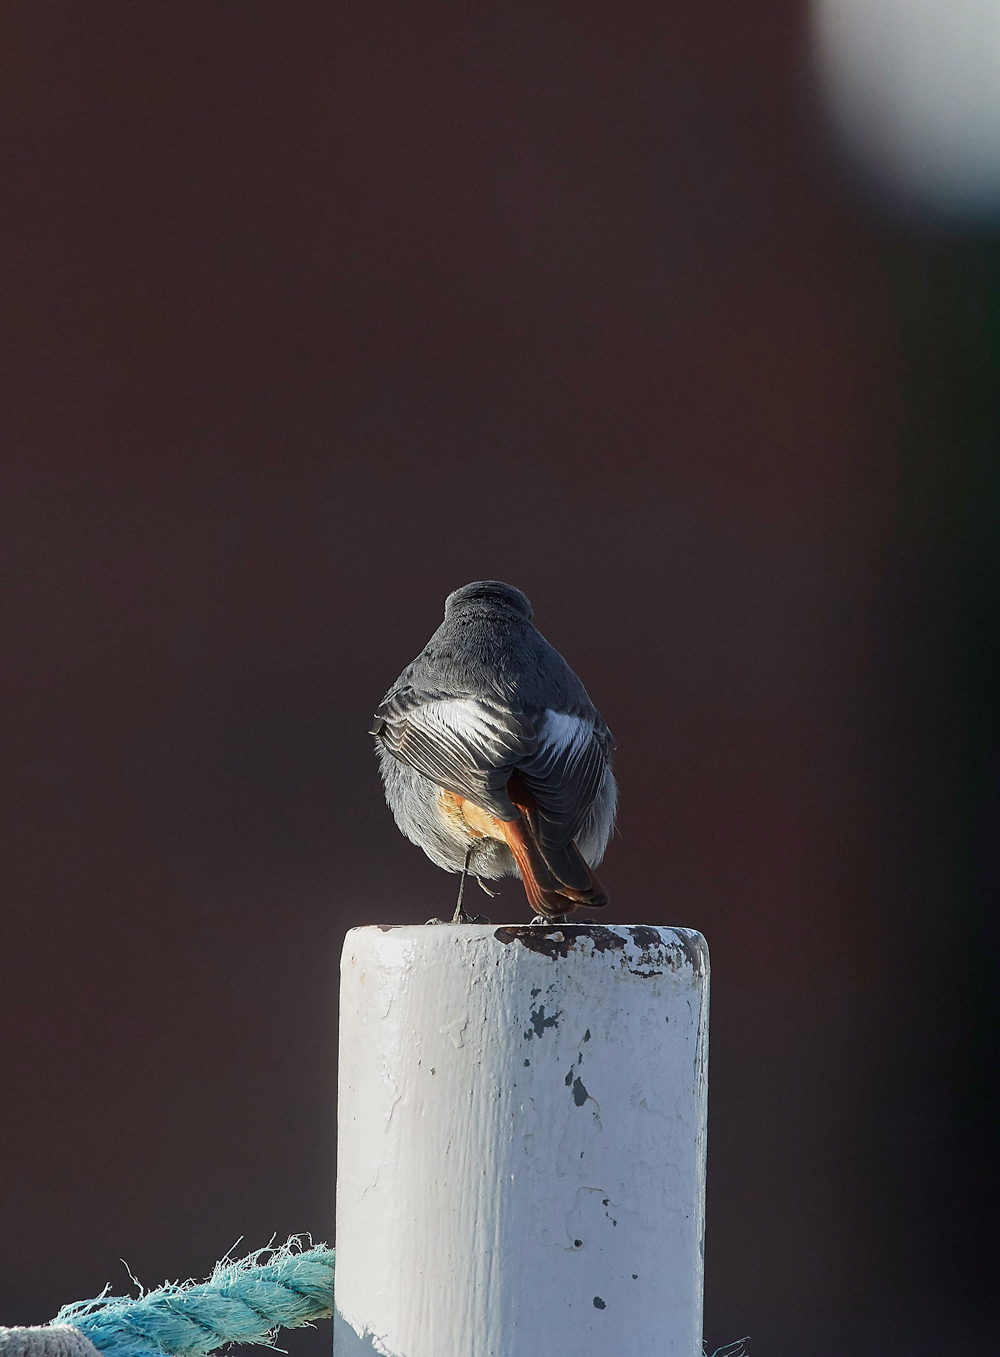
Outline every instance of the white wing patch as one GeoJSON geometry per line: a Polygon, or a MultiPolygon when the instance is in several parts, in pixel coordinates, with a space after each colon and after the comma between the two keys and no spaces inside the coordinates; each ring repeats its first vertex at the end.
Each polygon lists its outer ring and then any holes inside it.
{"type": "Polygon", "coordinates": [[[442,699],[424,703],[411,714],[409,719],[438,737],[446,744],[453,745],[455,737],[478,752],[491,764],[502,766],[510,761],[510,755],[517,753],[517,746],[510,733],[485,706],[472,699],[442,699]]]}
{"type": "Polygon", "coordinates": [[[538,723],[539,745],[536,753],[518,762],[519,774],[534,798],[537,810],[534,828],[543,848],[562,849],[572,840],[599,793],[608,765],[603,745],[597,737],[592,721],[580,716],[547,709],[538,723]]]}
{"type": "Polygon", "coordinates": [[[518,816],[505,789],[513,769],[535,802],[533,824],[542,848],[563,849],[571,841],[601,790],[608,767],[605,743],[595,730],[594,719],[546,708],[536,720],[518,709],[484,698],[455,698],[404,690],[387,699],[376,715],[376,733],[391,753],[440,786],[471,801],[491,815],[507,821],[518,816]]]}
{"type": "Polygon", "coordinates": [[[571,755],[586,746],[593,735],[593,726],[580,717],[565,713],[559,713],[546,708],[539,733],[541,745],[552,745],[562,756],[571,755]]]}
{"type": "Polygon", "coordinates": [[[544,780],[555,767],[570,768],[584,755],[593,738],[593,726],[580,717],[547,709],[539,723],[539,747],[531,762],[531,770],[534,777],[544,780]]]}

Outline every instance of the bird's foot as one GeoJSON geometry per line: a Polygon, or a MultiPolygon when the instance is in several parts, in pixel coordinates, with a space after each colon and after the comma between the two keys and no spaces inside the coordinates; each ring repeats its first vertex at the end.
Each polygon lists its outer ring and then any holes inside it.
{"type": "Polygon", "coordinates": [[[447,922],[458,924],[490,924],[492,921],[486,916],[481,914],[475,916],[468,914],[463,911],[456,914],[452,919],[447,921],[439,918],[431,918],[426,921],[426,925],[434,925],[443,924],[447,922]]]}
{"type": "Polygon", "coordinates": [[[491,898],[496,898],[499,892],[492,890],[486,886],[480,877],[476,876],[476,880],[481,889],[491,898]]]}
{"type": "Polygon", "coordinates": [[[530,921],[532,925],[559,925],[567,922],[567,916],[563,915],[550,915],[536,914],[530,921]]]}

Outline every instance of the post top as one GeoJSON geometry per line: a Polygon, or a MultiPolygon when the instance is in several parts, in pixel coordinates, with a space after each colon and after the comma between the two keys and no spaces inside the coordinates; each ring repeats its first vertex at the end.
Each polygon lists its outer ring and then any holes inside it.
{"type": "Polygon", "coordinates": [[[410,942],[422,947],[473,946],[477,948],[493,943],[522,947],[529,952],[553,958],[570,956],[624,953],[642,960],[647,967],[667,958],[673,970],[677,965],[688,966],[697,976],[708,973],[709,959],[707,942],[700,932],[686,927],[642,924],[556,924],[485,924],[376,924],[360,926],[349,931],[345,943],[353,938],[359,942],[376,934],[392,934],[396,940],[410,942]]]}

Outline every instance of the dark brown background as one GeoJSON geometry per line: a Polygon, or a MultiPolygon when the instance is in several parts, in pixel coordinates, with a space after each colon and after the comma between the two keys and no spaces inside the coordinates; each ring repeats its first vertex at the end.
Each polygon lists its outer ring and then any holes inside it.
{"type": "MultiPolygon", "coordinates": [[[[530,594],[539,626],[582,675],[620,743],[621,831],[606,862],[617,918],[695,925],[709,937],[714,963],[707,1321],[709,1348],[749,1332],[753,1357],[934,1357],[994,1350],[996,832],[997,252],[989,239],[950,242],[888,225],[838,187],[809,91],[805,12],[798,3],[371,3],[11,0],[0,15],[0,175],[2,206],[3,913],[0,1323],[44,1322],[62,1302],[128,1286],[123,1257],[146,1283],[205,1272],[236,1240],[333,1231],[336,966],[344,930],[365,921],[419,921],[450,906],[455,886],[399,837],[382,803],[366,725],[384,689],[438,623],[444,593],[470,579],[499,575],[530,594]]],[[[293,1355],[326,1352],[329,1327],[287,1337],[293,1355]]],[[[494,918],[526,918],[519,888],[508,882],[494,918]]]]}

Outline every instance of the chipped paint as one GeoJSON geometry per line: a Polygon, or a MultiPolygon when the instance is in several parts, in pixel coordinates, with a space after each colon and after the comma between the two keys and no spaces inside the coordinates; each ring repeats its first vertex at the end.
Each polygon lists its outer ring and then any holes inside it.
{"type": "MultiPolygon", "coordinates": [[[[529,1024],[533,1031],[534,1036],[541,1038],[546,1028],[554,1028],[558,1026],[558,1018],[562,1015],[558,1012],[546,1017],[545,1014],[545,1004],[531,1010],[529,1024]]],[[[530,1039],[533,1032],[526,1031],[525,1036],[530,1039]]]]}
{"type": "Polygon", "coordinates": [[[464,1044],[464,1034],[468,1024],[468,1019],[465,1015],[453,1019],[439,1028],[440,1034],[449,1036],[456,1049],[461,1049],[464,1044]]]}
{"type": "Polygon", "coordinates": [[[603,953],[608,950],[621,950],[625,944],[624,939],[607,927],[595,925],[563,925],[552,931],[539,925],[505,926],[496,929],[494,936],[506,945],[518,941],[529,950],[545,956],[566,958],[581,940],[588,939],[593,943],[594,951],[603,953]]]}

